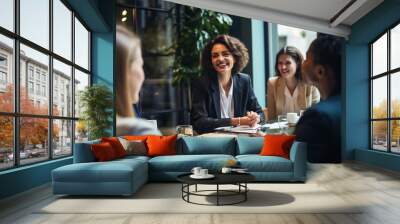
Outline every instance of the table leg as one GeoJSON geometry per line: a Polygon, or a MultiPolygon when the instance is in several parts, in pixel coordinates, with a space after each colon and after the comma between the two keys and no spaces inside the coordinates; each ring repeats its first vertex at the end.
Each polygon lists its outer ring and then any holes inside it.
{"type": "Polygon", "coordinates": [[[197,184],[195,184],[195,192],[197,192],[198,191],[197,184]]]}
{"type": "Polygon", "coordinates": [[[190,184],[188,184],[187,187],[187,192],[188,190],[187,197],[187,201],[190,202],[189,198],[190,192],[190,184]]]}
{"type": "Polygon", "coordinates": [[[184,185],[182,182],[181,189],[182,199],[184,199],[184,185]]]}
{"type": "Polygon", "coordinates": [[[248,193],[247,185],[247,181],[245,184],[245,201],[247,201],[247,191],[248,193]]]}
{"type": "Polygon", "coordinates": [[[219,184],[217,184],[217,206],[219,206],[219,184]]]}

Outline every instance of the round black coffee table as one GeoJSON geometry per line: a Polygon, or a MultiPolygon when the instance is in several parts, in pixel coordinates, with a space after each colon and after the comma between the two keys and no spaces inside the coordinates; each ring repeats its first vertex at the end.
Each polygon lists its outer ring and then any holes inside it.
{"type": "Polygon", "coordinates": [[[211,179],[194,179],[190,177],[191,173],[188,174],[183,174],[178,176],[177,180],[181,182],[183,187],[181,188],[182,194],[182,199],[187,202],[190,203],[202,205],[217,205],[217,206],[238,204],[247,200],[247,193],[249,190],[246,184],[255,180],[255,178],[253,175],[246,173],[231,173],[225,174],[219,173],[213,174],[215,177],[211,179]],[[190,200],[190,196],[216,197],[216,204],[207,204],[197,203],[190,200]],[[241,196],[239,200],[229,203],[220,203],[221,197],[229,197],[232,196],[241,196]],[[216,185],[216,190],[198,190],[196,185],[216,185]],[[220,185],[234,185],[238,186],[237,190],[226,190],[220,189],[220,185]],[[190,191],[190,186],[195,185],[195,191],[190,191]],[[210,192],[215,192],[215,194],[205,194],[210,192]]]}

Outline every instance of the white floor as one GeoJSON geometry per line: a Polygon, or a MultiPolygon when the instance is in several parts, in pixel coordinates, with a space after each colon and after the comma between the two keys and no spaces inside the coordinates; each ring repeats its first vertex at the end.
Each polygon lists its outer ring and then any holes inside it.
{"type": "MultiPolygon", "coordinates": [[[[361,202],[365,205],[360,213],[354,213],[318,214],[314,213],[300,214],[39,214],[34,212],[47,203],[51,203],[54,199],[49,185],[43,186],[2,201],[0,201],[0,223],[27,223],[31,224],[70,223],[82,223],[87,224],[91,223],[124,224],[132,223],[143,224],[151,223],[174,224],[185,223],[213,224],[226,223],[233,224],[244,223],[248,224],[257,223],[360,223],[400,224],[400,174],[386,171],[357,163],[345,163],[334,165],[311,165],[307,184],[317,184],[347,201],[361,202]]],[[[316,197],[315,203],[319,203],[316,197]]]]}

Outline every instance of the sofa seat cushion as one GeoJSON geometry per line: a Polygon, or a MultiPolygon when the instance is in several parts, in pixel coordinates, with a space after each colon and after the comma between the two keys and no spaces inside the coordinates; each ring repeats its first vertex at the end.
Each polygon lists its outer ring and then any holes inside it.
{"type": "Polygon", "coordinates": [[[132,160],[124,159],[121,160],[118,160],[106,162],[102,162],[80,163],[72,164],[57,168],[52,172],[53,176],[53,181],[62,182],[131,182],[133,177],[135,173],[139,174],[139,172],[147,172],[147,162],[137,159],[130,159],[132,160]]]}
{"type": "Polygon", "coordinates": [[[113,162],[121,161],[125,161],[129,163],[130,161],[134,161],[136,160],[146,162],[151,158],[147,156],[129,155],[131,156],[126,156],[126,157],[115,160],[113,162]]]}
{"type": "Polygon", "coordinates": [[[249,155],[239,155],[235,157],[238,161],[241,168],[247,168],[249,172],[293,172],[293,165],[292,161],[289,160],[282,157],[272,156],[249,155]]]}
{"type": "Polygon", "coordinates": [[[210,170],[208,171],[214,172],[218,171],[226,164],[228,160],[235,159],[232,155],[212,154],[208,154],[210,155],[204,154],[206,155],[185,155],[163,156],[155,157],[149,160],[149,170],[152,172],[160,171],[167,172],[191,172],[192,167],[200,167],[205,168],[210,170]]]}

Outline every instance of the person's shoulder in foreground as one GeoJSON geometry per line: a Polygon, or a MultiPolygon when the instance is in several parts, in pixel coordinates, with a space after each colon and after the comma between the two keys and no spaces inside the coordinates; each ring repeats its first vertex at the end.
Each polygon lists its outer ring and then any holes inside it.
{"type": "Polygon", "coordinates": [[[117,121],[117,136],[128,135],[161,135],[160,131],[156,128],[152,122],[144,119],[136,118],[131,118],[118,118],[117,121]]]}
{"type": "Polygon", "coordinates": [[[308,83],[316,86],[321,94],[321,101],[307,110],[300,119],[296,126],[295,134],[298,141],[303,141],[307,143],[308,162],[332,162],[336,163],[341,161],[341,102],[340,97],[341,81],[341,56],[343,43],[342,39],[332,36],[322,35],[312,42],[308,50],[306,59],[302,65],[302,75],[304,80],[308,83]]]}
{"type": "Polygon", "coordinates": [[[337,163],[341,161],[340,138],[341,107],[340,96],[333,96],[324,101],[322,101],[305,111],[296,126],[295,133],[297,141],[302,141],[307,143],[308,153],[308,161],[318,163],[337,163]]]}

